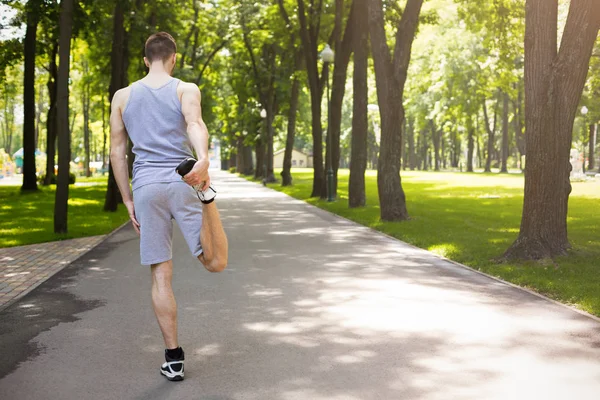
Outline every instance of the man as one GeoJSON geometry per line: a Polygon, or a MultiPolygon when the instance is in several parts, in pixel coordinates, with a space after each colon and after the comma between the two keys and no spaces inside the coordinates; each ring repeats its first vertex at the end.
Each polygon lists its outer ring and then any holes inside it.
{"type": "Polygon", "coordinates": [[[171,76],[176,62],[176,43],[170,34],[162,32],[151,36],[146,40],[144,61],[150,72],[142,79],[116,92],[112,100],[110,121],[111,129],[111,146],[110,157],[115,177],[134,228],[140,236],[140,256],[142,265],[151,265],[152,283],[152,304],[166,345],[165,356],[166,361],[159,371],[170,380],[179,381],[184,379],[184,353],[178,342],[176,301],[171,287],[172,269],[172,219],[176,220],[193,255],[211,272],[220,272],[227,266],[228,244],[215,203],[206,204],[198,199],[205,199],[192,186],[208,192],[210,186],[208,150],[208,132],[201,115],[201,96],[197,85],[183,82],[171,76]],[[135,160],[133,168],[132,188],[130,193],[127,160],[127,134],[131,138],[135,160]],[[182,178],[175,170],[181,162],[193,156],[192,146],[198,157],[191,171],[182,178]]]}

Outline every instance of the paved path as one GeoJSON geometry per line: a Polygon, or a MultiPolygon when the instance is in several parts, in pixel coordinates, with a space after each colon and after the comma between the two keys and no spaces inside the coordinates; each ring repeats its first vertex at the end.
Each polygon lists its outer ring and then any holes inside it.
{"type": "Polygon", "coordinates": [[[7,248],[0,248],[0,310],[1,310],[31,291],[57,272],[102,241],[107,235],[89,237],[7,248]]]}
{"type": "Polygon", "coordinates": [[[275,192],[225,174],[215,179],[220,190],[219,203],[231,244],[230,267],[222,274],[208,274],[192,257],[179,231],[175,230],[174,261],[176,269],[174,280],[180,319],[180,340],[187,353],[185,382],[169,383],[158,374],[163,346],[150,304],[148,269],[139,265],[138,237],[128,225],[0,314],[0,399],[162,399],[260,400],[391,399],[600,399],[600,323],[571,310],[476,273],[275,192]]]}

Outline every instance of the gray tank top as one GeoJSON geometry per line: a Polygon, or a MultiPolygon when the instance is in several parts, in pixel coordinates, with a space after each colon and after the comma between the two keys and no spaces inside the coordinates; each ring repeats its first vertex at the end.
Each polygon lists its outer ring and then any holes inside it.
{"type": "Polygon", "coordinates": [[[181,181],[181,176],[176,173],[175,169],[177,165],[187,157],[193,157],[192,146],[186,131],[187,127],[182,111],[181,103],[177,95],[178,79],[173,78],[160,88],[152,88],[139,81],[132,84],[129,99],[122,116],[125,127],[133,144],[132,150],[135,155],[135,160],[133,166],[132,190],[151,183],[181,181]]]}

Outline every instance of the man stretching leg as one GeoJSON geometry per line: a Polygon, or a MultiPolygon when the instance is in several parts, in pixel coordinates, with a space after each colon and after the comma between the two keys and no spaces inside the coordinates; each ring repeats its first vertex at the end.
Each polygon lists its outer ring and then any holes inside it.
{"type": "Polygon", "coordinates": [[[208,149],[208,132],[201,115],[201,96],[197,86],[171,77],[176,61],[176,44],[170,34],[160,32],[151,36],[146,40],[144,61],[149,70],[148,76],[116,92],[112,100],[110,121],[111,131],[111,146],[110,157],[116,181],[135,230],[140,236],[140,256],[142,265],[151,265],[152,281],[152,305],[166,345],[165,355],[166,361],[161,367],[160,372],[170,380],[184,380],[184,352],[177,341],[177,307],[171,284],[172,272],[172,219],[176,220],[193,255],[211,272],[220,272],[227,266],[228,245],[215,202],[203,205],[192,186],[199,185],[204,191],[210,188],[208,149]],[[193,157],[192,146],[198,158],[191,171],[182,178],[176,171],[177,166],[188,157],[193,157]],[[135,159],[130,193],[127,159],[127,134],[132,142],[135,159]]]}

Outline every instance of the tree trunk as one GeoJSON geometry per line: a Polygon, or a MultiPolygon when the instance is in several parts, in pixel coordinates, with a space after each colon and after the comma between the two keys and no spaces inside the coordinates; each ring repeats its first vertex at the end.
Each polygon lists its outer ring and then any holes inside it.
{"type": "Polygon", "coordinates": [[[255,146],[256,161],[256,165],[254,179],[264,179],[265,175],[264,169],[265,167],[265,146],[263,140],[258,140],[255,146]]]}
{"type": "MultiPolygon", "coordinates": [[[[83,103],[83,110],[84,124],[83,128],[84,136],[84,141],[85,161],[84,166],[86,178],[91,176],[90,167],[90,133],[89,120],[90,98],[90,85],[89,81],[84,84],[83,103]]],[[[85,62],[84,73],[87,74],[87,64],[85,62]]]]}
{"type": "Polygon", "coordinates": [[[355,30],[353,41],[354,60],[353,83],[353,103],[351,149],[350,173],[349,182],[349,207],[363,207],[366,203],[365,180],[365,172],[367,164],[368,128],[368,75],[369,37],[368,30],[363,28],[368,24],[368,3],[359,0],[354,3],[355,11],[354,18],[349,22],[355,30]]]}
{"type": "MultiPolygon", "coordinates": [[[[127,62],[123,59],[126,53],[125,47],[127,43],[126,39],[127,33],[125,29],[124,11],[122,2],[117,1],[115,7],[113,23],[113,38],[111,54],[111,82],[109,88],[109,102],[111,102],[115,92],[125,86],[124,81],[127,72],[126,68],[127,62]]],[[[117,211],[118,204],[123,201],[117,185],[111,163],[109,157],[109,171],[107,191],[105,199],[104,211],[117,211]]]]}
{"type": "Polygon", "coordinates": [[[34,147],[35,149],[39,148],[39,138],[41,121],[41,117],[44,107],[44,101],[43,88],[39,88],[39,96],[37,104],[36,113],[35,134],[34,147]]]}
{"type": "Polygon", "coordinates": [[[415,148],[415,137],[414,120],[411,120],[409,124],[408,140],[409,162],[409,166],[410,170],[415,170],[417,167],[417,156],[415,148]]]}
{"type": "Polygon", "coordinates": [[[39,11],[35,9],[35,2],[30,1],[28,5],[27,18],[27,25],[24,43],[24,75],[23,114],[24,118],[23,123],[23,183],[20,191],[37,191],[35,156],[35,70],[36,46],[36,35],[38,23],[38,18],[37,14],[39,11]]]}
{"type": "Polygon", "coordinates": [[[468,130],[468,144],[467,165],[467,172],[473,172],[474,170],[473,166],[474,148],[474,127],[469,125],[468,130]]]}
{"type": "Polygon", "coordinates": [[[273,183],[277,181],[274,175],[274,128],[273,123],[275,115],[274,107],[274,103],[270,102],[267,108],[267,116],[266,120],[267,126],[267,142],[266,157],[267,175],[266,179],[268,183],[273,183]]]}
{"type": "Polygon", "coordinates": [[[507,93],[503,93],[503,120],[502,143],[501,168],[500,173],[507,173],[507,162],[509,154],[509,97],[507,93]]]}
{"type": "Polygon", "coordinates": [[[58,171],[54,215],[54,233],[67,233],[68,229],[68,223],[69,172],[71,155],[71,135],[69,127],[69,88],[68,84],[70,65],[70,49],[72,32],[73,14],[73,0],[62,0],[60,6],[59,63],[57,82],[57,115],[58,153],[58,171]]]}
{"type": "Polygon", "coordinates": [[[431,130],[432,139],[434,147],[434,161],[435,159],[434,170],[439,172],[440,168],[440,140],[441,132],[438,132],[434,123],[430,118],[429,123],[431,130]]]}
{"type": "Polygon", "coordinates": [[[252,155],[252,147],[250,146],[244,145],[243,149],[244,157],[243,156],[244,161],[243,174],[246,175],[251,175],[254,173],[254,169],[252,155]]]}
{"type": "Polygon", "coordinates": [[[462,145],[461,139],[457,131],[455,129],[453,133],[452,148],[452,167],[455,168],[459,168],[460,166],[460,157],[462,145]]]}
{"type": "Polygon", "coordinates": [[[526,154],[525,140],[525,136],[523,132],[522,113],[522,91],[520,85],[518,85],[518,94],[516,104],[514,104],[514,116],[513,120],[515,132],[515,138],[517,146],[519,153],[519,168],[523,171],[523,159],[526,154]]]}
{"type": "Polygon", "coordinates": [[[569,178],[571,169],[570,156],[573,124],[584,85],[594,44],[600,27],[600,9],[593,0],[572,0],[559,51],[557,52],[557,28],[558,0],[526,0],[525,62],[525,96],[527,165],[525,171],[524,203],[519,237],[505,253],[507,259],[542,259],[566,254],[570,246],[567,235],[567,221],[568,199],[571,189],[569,178]]]}
{"type": "Polygon", "coordinates": [[[237,137],[236,150],[236,172],[238,173],[242,173],[243,166],[245,165],[244,159],[243,144],[243,137],[239,136],[237,137]]]}
{"type": "Polygon", "coordinates": [[[103,136],[102,157],[102,169],[106,169],[106,149],[107,143],[106,114],[106,106],[104,102],[104,98],[102,97],[101,103],[102,111],[102,124],[103,136]]]}
{"type": "Polygon", "coordinates": [[[320,79],[317,64],[318,56],[317,52],[318,48],[319,34],[321,21],[320,16],[322,10],[320,6],[315,8],[311,6],[310,13],[308,22],[304,0],[297,0],[302,46],[305,57],[308,80],[311,99],[311,108],[313,148],[313,185],[311,197],[326,197],[326,183],[323,162],[323,134],[321,122],[321,102],[323,94],[324,79],[328,79],[328,73],[327,68],[324,68],[323,75],[320,79]]]}
{"type": "Polygon", "coordinates": [[[427,140],[427,135],[425,130],[424,129],[421,133],[420,142],[420,157],[421,170],[426,171],[429,169],[429,162],[428,158],[429,148],[429,144],[427,140]]]}
{"type": "Polygon", "coordinates": [[[56,102],[57,92],[56,94],[57,70],[56,58],[58,51],[58,41],[54,41],[50,56],[49,75],[47,85],[49,96],[49,107],[47,115],[46,127],[47,133],[47,147],[46,151],[47,155],[46,170],[44,185],[50,185],[55,173],[55,154],[57,137],[56,102]]]}
{"type": "Polygon", "coordinates": [[[311,95],[311,108],[312,120],[311,124],[312,128],[313,150],[313,186],[311,194],[311,197],[318,197],[325,198],[327,194],[325,176],[323,162],[323,134],[321,122],[321,103],[322,93],[320,96],[318,92],[319,91],[318,86],[314,86],[313,84],[309,84],[311,95]]]}
{"type": "Polygon", "coordinates": [[[497,120],[497,110],[499,102],[496,100],[496,105],[494,109],[494,116],[493,125],[490,129],[489,119],[487,111],[487,105],[484,99],[483,105],[484,119],[486,129],[488,134],[487,149],[487,156],[486,161],[485,168],[484,172],[491,172],[491,164],[493,156],[495,152],[495,136],[497,120]]]}
{"type": "Polygon", "coordinates": [[[369,0],[369,26],[377,85],[377,92],[381,121],[381,140],[377,179],[379,193],[381,220],[386,221],[397,221],[409,219],[406,207],[405,195],[401,184],[400,173],[400,157],[405,114],[403,104],[403,92],[406,81],[412,44],[415,36],[421,7],[424,0],[408,0],[401,19],[398,24],[393,59],[387,44],[384,19],[383,4],[381,0],[369,0]]]}
{"type": "Polygon", "coordinates": [[[12,154],[12,141],[14,126],[15,104],[13,95],[5,91],[4,94],[4,123],[0,122],[3,128],[3,142],[4,148],[7,154],[12,154]]]}
{"type": "Polygon", "coordinates": [[[596,139],[597,125],[595,124],[590,124],[589,127],[589,152],[588,171],[592,171],[595,167],[595,153],[596,139]]]}
{"type": "MultiPolygon", "coordinates": [[[[338,173],[340,158],[340,141],[343,99],[345,92],[348,65],[352,51],[353,40],[352,36],[354,31],[352,22],[355,1],[353,1],[343,37],[337,36],[335,45],[333,79],[331,97],[331,104],[330,108],[331,114],[329,119],[328,134],[331,133],[331,140],[327,142],[326,157],[326,170],[329,170],[329,159],[332,163],[333,177],[333,198],[337,198],[338,177],[338,173]],[[331,157],[329,157],[329,151],[331,151],[331,157]]],[[[343,1],[336,0],[336,22],[339,30],[342,26],[343,1]]]]}
{"type": "Polygon", "coordinates": [[[281,173],[282,179],[282,186],[288,186],[292,185],[291,167],[292,165],[292,153],[294,145],[295,137],[297,113],[300,85],[299,79],[295,75],[292,85],[290,101],[290,107],[288,117],[288,122],[286,142],[283,165],[283,169],[281,173]]]}
{"type": "Polygon", "coordinates": [[[414,120],[410,117],[407,122],[407,127],[405,139],[403,146],[402,165],[402,169],[406,171],[410,168],[410,161],[411,157],[410,148],[411,136],[413,135],[414,125],[414,120]]]}

